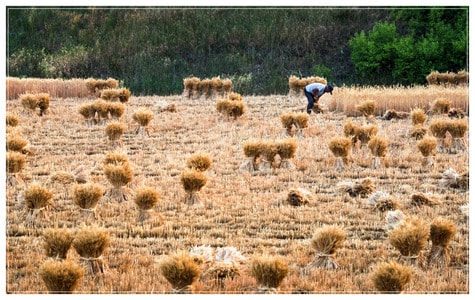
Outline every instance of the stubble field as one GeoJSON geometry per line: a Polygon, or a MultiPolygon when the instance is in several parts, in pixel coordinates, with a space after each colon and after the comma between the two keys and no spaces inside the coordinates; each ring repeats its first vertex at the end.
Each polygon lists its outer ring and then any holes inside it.
{"type": "MultiPolygon", "coordinates": [[[[352,151],[352,164],[341,171],[334,169],[335,159],[328,147],[328,141],[335,136],[343,136],[343,124],[348,118],[358,125],[366,122],[363,117],[348,112],[359,99],[377,97],[366,92],[347,89],[322,97],[322,103],[331,110],[319,115],[312,114],[302,137],[296,137],[298,148],[293,160],[294,169],[273,169],[269,172],[250,172],[238,170],[245,158],[242,146],[247,140],[278,140],[286,138],[279,118],[283,112],[302,111],[306,104],[305,97],[283,95],[259,96],[243,96],[246,111],[242,117],[234,120],[218,115],[214,99],[185,99],[181,96],[155,97],[132,96],[120,121],[127,127],[120,147],[114,150],[104,131],[104,125],[86,126],[84,118],[78,113],[78,107],[93,98],[52,98],[47,114],[42,117],[26,112],[18,99],[7,100],[7,113],[17,114],[20,126],[7,129],[7,134],[18,134],[28,141],[33,150],[22,172],[23,184],[6,187],[6,293],[47,293],[47,289],[38,273],[39,267],[47,258],[44,253],[42,234],[46,228],[65,227],[74,232],[85,224],[79,208],[72,201],[72,184],[62,184],[50,181],[55,172],[70,172],[82,165],[89,181],[101,184],[107,191],[111,186],[103,173],[103,159],[108,152],[118,151],[126,154],[134,171],[132,182],[127,185],[129,200],[121,203],[104,196],[97,206],[98,219],[93,223],[105,229],[112,242],[102,257],[109,268],[103,275],[85,275],[75,293],[169,293],[172,287],[160,273],[159,264],[161,259],[178,251],[189,251],[193,246],[234,247],[249,259],[263,255],[280,256],[288,265],[290,271],[279,287],[278,293],[356,294],[377,292],[369,276],[378,263],[398,259],[400,254],[388,241],[386,213],[375,210],[366,197],[353,197],[339,189],[339,183],[371,178],[377,191],[386,192],[396,199],[406,216],[415,216],[429,222],[440,216],[456,224],[457,231],[449,246],[451,262],[447,268],[415,267],[413,278],[403,293],[469,293],[469,234],[468,217],[461,212],[460,206],[468,205],[468,191],[441,187],[440,181],[445,170],[452,168],[460,174],[468,170],[468,149],[452,153],[437,153],[434,168],[422,167],[422,156],[417,148],[417,141],[409,136],[411,119],[385,120],[377,118],[372,122],[378,126],[378,133],[389,141],[388,152],[381,168],[371,169],[372,156],[366,148],[352,151]],[[339,225],[347,232],[342,246],[334,256],[340,267],[334,270],[316,269],[306,273],[301,272],[316,257],[310,241],[315,232],[324,225],[339,225]],[[180,174],[186,167],[186,159],[196,153],[206,153],[212,160],[211,168],[206,173],[208,181],[198,194],[203,205],[186,205],[180,174]],[[33,226],[25,226],[26,210],[21,204],[21,196],[26,187],[35,182],[48,187],[54,194],[54,207],[46,212],[47,218],[37,219],[33,226]],[[142,224],[136,221],[139,211],[132,199],[135,191],[142,186],[154,187],[161,195],[151,218],[142,224]],[[155,113],[149,128],[149,136],[134,133],[137,126],[131,115],[140,107],[147,107],[155,113]],[[311,192],[310,203],[297,207],[290,205],[285,201],[289,190],[300,187],[311,192]],[[439,206],[411,206],[411,196],[420,191],[439,201],[439,206]],[[159,112],[158,107],[166,103],[176,104],[176,112],[159,112]]],[[[255,293],[257,289],[256,281],[247,271],[245,262],[238,277],[225,279],[221,284],[212,278],[201,278],[193,284],[193,293],[255,293]]],[[[413,94],[407,112],[418,101],[427,105],[440,95],[455,95],[451,101],[466,111],[468,106],[467,90],[453,92],[448,88],[428,93],[425,99],[416,99],[421,93],[413,94]]],[[[67,259],[79,263],[79,255],[71,248],[67,259]]],[[[395,101],[384,104],[384,109],[394,108],[400,110],[395,101]]],[[[427,255],[431,247],[428,242],[421,255],[427,255]]]]}

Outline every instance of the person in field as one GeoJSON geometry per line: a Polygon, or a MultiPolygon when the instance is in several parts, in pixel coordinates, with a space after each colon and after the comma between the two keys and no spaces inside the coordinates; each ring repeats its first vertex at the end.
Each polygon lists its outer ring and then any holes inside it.
{"type": "Polygon", "coordinates": [[[312,83],[305,86],[304,92],[308,100],[307,111],[308,114],[311,114],[312,109],[314,106],[314,104],[318,104],[318,102],[321,96],[328,92],[332,95],[333,87],[331,84],[326,85],[319,83],[312,83]]]}

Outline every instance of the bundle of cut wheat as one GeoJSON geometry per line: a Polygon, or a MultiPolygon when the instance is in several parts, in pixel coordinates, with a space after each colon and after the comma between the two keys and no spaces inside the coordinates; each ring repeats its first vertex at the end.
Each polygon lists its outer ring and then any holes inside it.
{"type": "Polygon", "coordinates": [[[417,140],[419,140],[423,139],[429,129],[426,128],[422,125],[417,125],[412,127],[409,133],[409,135],[417,140]]]}
{"type": "Polygon", "coordinates": [[[104,192],[102,186],[93,182],[88,184],[75,184],[73,188],[73,200],[76,205],[80,208],[82,215],[86,221],[90,219],[96,220],[98,217],[96,212],[96,208],[98,203],[102,198],[104,192]]]}
{"type": "Polygon", "coordinates": [[[112,103],[107,103],[107,110],[111,118],[116,120],[118,121],[124,113],[125,112],[125,108],[124,104],[117,102],[110,102],[112,103]]]}
{"type": "Polygon", "coordinates": [[[423,156],[423,166],[428,167],[433,167],[434,165],[434,160],[436,153],[437,143],[437,139],[432,137],[425,137],[416,145],[423,156]]]}
{"type": "Polygon", "coordinates": [[[110,89],[103,89],[100,93],[100,98],[105,100],[108,101],[119,101],[120,90],[118,89],[112,89],[108,88],[110,89]]]}
{"type": "Polygon", "coordinates": [[[28,141],[24,140],[21,136],[17,135],[8,135],[6,138],[6,151],[13,151],[18,152],[23,154],[24,152],[24,148],[28,145],[28,141]]]}
{"type": "Polygon", "coordinates": [[[295,167],[293,163],[289,160],[294,157],[297,150],[297,141],[293,139],[288,139],[281,141],[277,142],[277,154],[280,156],[281,160],[280,165],[279,167],[285,169],[294,169],[295,167]]]}
{"type": "Polygon", "coordinates": [[[108,193],[108,197],[118,200],[120,202],[127,201],[127,194],[124,188],[127,184],[131,182],[133,177],[133,171],[129,163],[127,161],[126,163],[112,164],[104,164],[104,174],[109,182],[111,183],[112,187],[108,193]]]}
{"type": "Polygon", "coordinates": [[[110,238],[106,230],[103,229],[96,226],[89,226],[80,228],[74,237],[72,244],[73,247],[80,256],[80,260],[86,269],[86,274],[94,275],[100,273],[105,273],[107,269],[107,265],[103,260],[102,256],[110,244],[110,238]]]}
{"type": "Polygon", "coordinates": [[[291,75],[289,78],[288,83],[289,81],[289,95],[296,94],[298,93],[299,87],[298,81],[299,81],[298,77],[291,75]]]}
{"type": "Polygon", "coordinates": [[[6,113],[6,126],[9,126],[14,127],[18,126],[19,122],[18,116],[12,113],[6,113]]]}
{"type": "Polygon", "coordinates": [[[40,93],[36,95],[37,101],[37,105],[40,110],[40,111],[39,115],[42,116],[45,114],[50,105],[50,95],[47,93],[40,93]]]}
{"type": "Polygon", "coordinates": [[[206,171],[211,167],[212,161],[210,157],[206,154],[202,153],[197,153],[187,158],[186,163],[187,167],[194,170],[201,172],[205,172],[206,171]]]}
{"type": "Polygon", "coordinates": [[[451,107],[451,101],[447,99],[439,98],[441,99],[436,99],[432,105],[430,111],[436,114],[448,114],[449,111],[451,107]]]}
{"type": "Polygon", "coordinates": [[[190,169],[188,170],[184,170],[181,174],[180,180],[186,193],[185,204],[192,205],[200,204],[200,200],[197,193],[202,189],[207,182],[207,178],[205,174],[196,170],[190,169]]]}
{"type": "Polygon", "coordinates": [[[188,253],[182,252],[178,252],[161,260],[159,266],[160,272],[165,278],[172,286],[172,293],[177,294],[185,294],[192,293],[192,285],[199,277],[201,273],[201,269],[199,267],[194,261],[192,257],[188,253]]]}
{"type": "Polygon", "coordinates": [[[357,144],[360,147],[368,144],[369,140],[373,137],[377,135],[378,131],[378,127],[375,125],[366,125],[362,126],[355,126],[354,129],[354,134],[352,138],[352,143],[354,147],[358,148],[357,144]]]}
{"type": "Polygon", "coordinates": [[[211,97],[211,92],[212,82],[210,79],[206,78],[206,79],[201,80],[200,85],[202,92],[202,93],[205,97],[207,99],[211,97]]]}
{"type": "Polygon", "coordinates": [[[389,197],[390,198],[385,198],[378,201],[375,205],[373,209],[373,210],[378,211],[382,213],[388,212],[389,211],[393,211],[399,209],[401,205],[393,198],[389,197]]]}
{"type": "Polygon", "coordinates": [[[335,269],[339,267],[338,263],[335,261],[334,256],[337,250],[342,247],[346,234],[345,230],[338,226],[330,225],[332,226],[325,226],[317,230],[311,241],[312,247],[317,251],[316,258],[304,268],[305,274],[313,268],[335,269]]]}
{"type": "Polygon", "coordinates": [[[213,95],[217,96],[222,95],[222,90],[223,84],[221,79],[218,75],[218,77],[213,77],[211,80],[211,86],[213,91],[213,95]]]}
{"type": "Polygon", "coordinates": [[[261,150],[262,157],[261,162],[258,167],[259,172],[260,171],[269,171],[273,165],[277,154],[278,153],[277,144],[272,141],[263,141],[261,144],[262,147],[261,150]]]}
{"type": "Polygon", "coordinates": [[[349,159],[351,148],[351,141],[349,138],[336,136],[332,138],[329,142],[329,148],[335,157],[336,159],[335,164],[335,168],[336,170],[340,170],[344,168],[344,164],[345,164],[349,163],[349,159]]]}
{"type": "Polygon", "coordinates": [[[277,293],[277,290],[280,285],[289,272],[289,268],[286,262],[281,258],[264,255],[265,256],[257,257],[253,258],[250,264],[250,275],[256,280],[257,286],[257,293],[262,294],[268,294],[277,293]]]}
{"type": "Polygon", "coordinates": [[[184,78],[183,81],[184,89],[182,95],[185,97],[190,98],[192,95],[192,81],[191,77],[186,77],[188,78],[184,78]]]}
{"type": "Polygon", "coordinates": [[[96,99],[92,104],[93,108],[96,113],[97,117],[97,121],[100,125],[104,125],[109,118],[109,115],[108,104],[105,100],[101,99],[96,99]]]}
{"type": "Polygon", "coordinates": [[[51,228],[44,231],[43,236],[44,243],[43,246],[45,253],[47,257],[54,258],[62,260],[67,258],[67,253],[71,247],[73,239],[73,237],[69,230],[65,228],[61,229],[55,228],[51,228]]]}
{"type": "Polygon", "coordinates": [[[417,207],[424,206],[433,206],[441,204],[435,199],[430,198],[428,195],[420,192],[411,195],[411,200],[410,205],[413,206],[417,207]]]}
{"type": "Polygon", "coordinates": [[[6,164],[7,182],[7,186],[15,186],[23,182],[22,178],[20,174],[21,170],[24,168],[25,162],[25,156],[22,154],[17,152],[9,151],[8,151],[6,155],[6,164]]]}
{"type": "Polygon", "coordinates": [[[231,90],[233,85],[231,79],[227,78],[226,78],[222,80],[222,84],[224,93],[227,94],[231,93],[231,90]]]}
{"type": "Polygon", "coordinates": [[[365,198],[372,194],[375,190],[374,181],[370,178],[366,178],[352,182],[341,182],[337,184],[338,188],[345,193],[347,193],[352,197],[361,197],[365,198]]]}
{"type": "Polygon", "coordinates": [[[36,95],[28,93],[27,93],[20,95],[20,102],[23,107],[30,113],[34,113],[37,107],[37,100],[36,95]]]}
{"type": "Polygon", "coordinates": [[[296,136],[298,137],[302,137],[303,135],[303,129],[307,128],[308,126],[309,115],[306,113],[297,113],[293,116],[294,122],[295,127],[296,125],[296,136]]]}
{"type": "Polygon", "coordinates": [[[84,269],[72,262],[66,260],[62,261],[50,261],[43,262],[39,270],[39,275],[45,284],[50,294],[70,294],[76,289],[84,275],[84,269]]]}
{"type": "Polygon", "coordinates": [[[444,219],[439,217],[432,222],[430,226],[430,238],[432,245],[430,252],[428,256],[427,261],[428,266],[432,264],[437,266],[446,267],[450,264],[450,257],[449,242],[454,236],[456,232],[456,226],[452,221],[444,219]]]}
{"type": "Polygon", "coordinates": [[[419,108],[412,111],[411,112],[411,121],[413,126],[422,125],[424,124],[427,119],[427,116],[423,110],[419,108]]]}
{"type": "Polygon", "coordinates": [[[96,106],[92,103],[85,103],[78,108],[78,112],[84,117],[87,126],[91,126],[95,124],[96,120],[95,121],[96,111],[96,106]]]}
{"type": "Polygon", "coordinates": [[[309,191],[302,188],[299,188],[295,189],[290,189],[287,195],[286,202],[293,206],[300,206],[305,205],[309,203],[311,198],[311,194],[309,191]]]}
{"type": "Polygon", "coordinates": [[[257,161],[259,158],[261,154],[262,148],[261,142],[259,141],[246,141],[243,145],[243,150],[245,157],[246,155],[246,160],[242,163],[239,169],[242,170],[246,170],[250,172],[251,173],[257,170],[258,169],[258,165],[257,161]]]}
{"type": "Polygon", "coordinates": [[[356,106],[356,110],[360,112],[365,118],[370,118],[368,117],[374,116],[376,105],[375,101],[373,100],[366,100],[356,106]]]}
{"type": "Polygon", "coordinates": [[[381,137],[377,136],[373,136],[369,141],[368,143],[368,147],[373,155],[372,166],[373,169],[379,168],[381,165],[381,158],[385,158],[388,145],[388,144],[387,140],[381,137]]]}
{"type": "Polygon", "coordinates": [[[393,109],[389,109],[391,110],[387,110],[382,117],[383,120],[402,119],[406,119],[409,115],[409,113],[405,112],[399,112],[393,109]]]}
{"type": "Polygon", "coordinates": [[[134,113],[132,117],[134,121],[138,123],[138,127],[135,132],[136,134],[140,134],[144,135],[146,133],[149,137],[149,131],[148,127],[153,118],[154,117],[153,112],[148,109],[144,108],[141,108],[134,112],[134,113]]]}
{"type": "Polygon", "coordinates": [[[413,276],[413,271],[411,267],[402,265],[394,261],[387,263],[379,263],[374,270],[371,275],[371,279],[376,289],[380,292],[384,294],[398,294],[402,292],[410,282],[413,276]]]}
{"type": "Polygon", "coordinates": [[[141,187],[137,189],[134,198],[134,202],[139,209],[139,214],[137,218],[137,222],[143,223],[150,218],[153,212],[153,207],[158,203],[159,195],[157,191],[153,188],[149,187],[141,187]]]}
{"type": "Polygon", "coordinates": [[[417,265],[420,253],[426,245],[430,234],[430,226],[424,221],[417,217],[407,217],[404,221],[388,233],[389,243],[400,252],[400,259],[410,264],[417,265]]]}
{"type": "Polygon", "coordinates": [[[126,129],[126,125],[125,125],[120,122],[115,121],[108,123],[105,128],[105,132],[108,137],[109,141],[111,142],[112,148],[116,148],[122,145],[121,138],[124,133],[126,129]]]}
{"type": "Polygon", "coordinates": [[[54,194],[46,188],[38,184],[32,184],[24,190],[23,197],[25,206],[28,210],[28,214],[25,221],[26,225],[33,225],[34,220],[38,219],[40,214],[43,213],[43,216],[47,219],[48,217],[45,210],[49,207],[53,205],[53,198],[54,194]]]}

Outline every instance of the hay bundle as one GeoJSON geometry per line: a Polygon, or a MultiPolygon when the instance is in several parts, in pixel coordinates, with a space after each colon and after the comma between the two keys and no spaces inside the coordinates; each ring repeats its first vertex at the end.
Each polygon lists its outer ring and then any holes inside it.
{"type": "Polygon", "coordinates": [[[222,287],[224,283],[223,280],[229,278],[233,279],[241,274],[241,268],[242,264],[246,262],[247,259],[234,247],[218,247],[215,252],[214,257],[212,264],[204,275],[206,277],[210,277],[217,280],[222,287]]]}
{"type": "Polygon", "coordinates": [[[100,98],[105,100],[108,101],[119,101],[119,98],[121,90],[117,89],[112,89],[108,88],[110,89],[105,89],[100,92],[100,98]]]}
{"type": "Polygon", "coordinates": [[[159,264],[160,273],[164,276],[167,281],[172,285],[172,293],[177,294],[186,294],[192,292],[192,285],[199,277],[201,273],[201,269],[199,267],[194,261],[192,257],[187,253],[183,252],[179,252],[172,255],[162,259],[159,264]]]}
{"type": "Polygon", "coordinates": [[[43,236],[43,242],[44,240],[43,248],[47,257],[63,260],[67,258],[67,253],[71,247],[73,239],[72,234],[66,228],[60,229],[55,228],[51,228],[44,231],[43,236]]]}
{"type": "Polygon", "coordinates": [[[210,167],[212,163],[212,161],[210,157],[206,154],[201,153],[197,153],[189,157],[186,161],[186,166],[191,169],[201,172],[203,172],[207,171],[210,167]]]}
{"type": "Polygon", "coordinates": [[[293,164],[290,160],[294,157],[297,150],[297,141],[293,139],[288,139],[281,141],[277,142],[277,153],[280,157],[281,159],[280,168],[288,169],[292,169],[296,167],[293,164]]]}
{"type": "Polygon", "coordinates": [[[40,267],[39,272],[40,276],[47,288],[50,294],[70,294],[76,289],[84,275],[84,269],[72,262],[66,260],[62,261],[50,261],[52,260],[44,262],[40,267]]]}
{"type": "Polygon", "coordinates": [[[79,229],[74,238],[72,244],[73,247],[80,256],[80,260],[86,269],[86,274],[94,275],[100,273],[102,274],[106,272],[107,266],[102,257],[103,254],[110,244],[110,238],[106,230],[95,226],[87,226],[79,229]]]}
{"type": "Polygon", "coordinates": [[[424,137],[427,133],[428,129],[426,128],[422,125],[417,125],[412,127],[409,133],[411,137],[415,138],[416,140],[420,140],[424,138],[424,137]]]}
{"type": "Polygon", "coordinates": [[[462,109],[458,108],[451,108],[448,113],[448,115],[450,118],[454,118],[463,119],[465,117],[465,113],[462,109]]]}
{"type": "Polygon", "coordinates": [[[15,116],[17,115],[11,113],[7,113],[6,116],[6,126],[9,126],[14,127],[18,126],[19,122],[18,116],[15,116]]]}
{"type": "Polygon", "coordinates": [[[108,194],[111,199],[115,199],[120,202],[127,201],[127,194],[124,188],[127,184],[131,182],[133,177],[133,171],[129,163],[123,163],[115,165],[111,164],[106,164],[104,167],[104,173],[106,177],[113,187],[111,189],[108,194]]]}
{"type": "Polygon", "coordinates": [[[439,76],[439,72],[435,71],[432,71],[428,76],[427,74],[426,79],[429,85],[435,85],[439,84],[438,78],[439,76]]]}
{"type": "Polygon", "coordinates": [[[190,77],[188,77],[183,79],[183,83],[184,87],[183,96],[190,98],[192,95],[192,87],[193,83],[192,82],[192,78],[190,77]]]}
{"type": "Polygon", "coordinates": [[[344,229],[338,226],[330,225],[332,226],[325,226],[317,230],[311,241],[312,247],[317,251],[316,258],[310,263],[305,267],[304,271],[307,272],[312,268],[316,268],[335,269],[339,267],[338,263],[335,261],[334,256],[337,250],[342,247],[344,240],[346,236],[344,229]]]}
{"type": "Polygon", "coordinates": [[[391,110],[387,110],[382,117],[383,120],[401,119],[405,119],[410,115],[406,112],[399,112],[393,109],[389,109],[391,110]]]}
{"type": "Polygon", "coordinates": [[[96,95],[100,95],[101,90],[108,88],[110,89],[114,89],[118,86],[118,82],[117,80],[112,78],[108,78],[107,80],[99,79],[98,80],[91,78],[85,79],[85,83],[86,87],[90,93],[96,95]]]}
{"type": "Polygon", "coordinates": [[[344,193],[348,193],[351,197],[360,197],[365,198],[372,194],[375,190],[374,183],[372,179],[370,178],[363,178],[365,179],[354,181],[356,182],[342,182],[338,183],[338,185],[339,189],[343,191],[344,193]]]}
{"type": "Polygon", "coordinates": [[[96,105],[93,103],[85,103],[78,108],[78,112],[85,118],[86,124],[87,126],[91,126],[95,124],[96,109],[96,105]]]}
{"type": "Polygon", "coordinates": [[[451,102],[450,100],[441,98],[440,99],[436,99],[432,105],[430,110],[434,113],[437,114],[448,114],[449,111],[452,103],[451,102]]]}
{"type": "Polygon", "coordinates": [[[434,265],[440,267],[447,267],[450,263],[451,259],[450,258],[449,242],[451,241],[454,236],[456,232],[456,227],[452,221],[439,217],[432,222],[430,226],[430,239],[432,243],[432,246],[427,259],[427,265],[434,265]]]}
{"type": "Polygon", "coordinates": [[[207,78],[200,81],[200,85],[202,92],[202,93],[205,97],[207,100],[211,95],[211,91],[212,81],[209,79],[207,78]]]}
{"type": "Polygon", "coordinates": [[[8,151],[6,155],[6,164],[7,182],[7,186],[15,186],[23,182],[23,181],[20,174],[19,174],[24,167],[25,163],[25,157],[23,154],[16,152],[8,151]]]}
{"type": "Polygon", "coordinates": [[[400,259],[410,264],[417,265],[417,261],[419,258],[419,254],[426,245],[430,234],[430,228],[424,221],[417,217],[407,217],[402,223],[388,233],[389,243],[400,252],[400,259]]]}
{"type": "Polygon", "coordinates": [[[392,198],[385,198],[383,199],[382,199],[376,203],[373,209],[374,210],[384,213],[384,212],[393,211],[394,211],[400,208],[400,204],[395,200],[392,198]]]}
{"type": "Polygon", "coordinates": [[[191,88],[191,94],[193,99],[195,99],[199,97],[200,95],[200,90],[201,82],[200,78],[196,77],[192,77],[188,80],[190,80],[191,88]]]}
{"type": "Polygon", "coordinates": [[[427,119],[427,115],[425,113],[422,109],[416,109],[412,111],[411,112],[411,121],[413,126],[422,125],[424,124],[427,119]]]}
{"type": "Polygon", "coordinates": [[[404,213],[401,210],[397,209],[395,210],[391,210],[387,211],[386,216],[386,223],[387,221],[386,229],[390,230],[393,229],[399,225],[400,223],[404,221],[406,217],[404,213]]]}
{"type": "Polygon", "coordinates": [[[258,168],[259,171],[269,171],[273,165],[275,160],[275,156],[278,154],[277,144],[271,141],[265,141],[261,143],[262,148],[261,149],[262,158],[258,168]]]}
{"type": "Polygon", "coordinates": [[[107,103],[107,110],[113,120],[114,119],[119,120],[125,111],[125,107],[122,103],[118,103],[115,102],[111,103],[107,103]]]}
{"type": "Polygon", "coordinates": [[[222,94],[222,89],[223,85],[222,81],[219,76],[217,77],[213,77],[211,80],[211,86],[213,91],[213,95],[215,95],[217,96],[222,94]]]}
{"type": "Polygon", "coordinates": [[[442,177],[440,181],[441,186],[445,188],[451,188],[465,190],[467,191],[469,187],[469,176],[468,171],[461,174],[461,175],[457,173],[454,169],[450,168],[443,172],[442,177]]]}
{"type": "Polygon", "coordinates": [[[21,95],[20,96],[20,102],[23,107],[28,111],[33,112],[36,110],[37,106],[37,99],[36,95],[28,93],[26,93],[21,95]]]}
{"type": "Polygon", "coordinates": [[[287,195],[286,202],[293,206],[300,206],[308,204],[311,196],[310,192],[302,188],[299,188],[295,189],[290,189],[287,195]]]}
{"type": "Polygon", "coordinates": [[[24,203],[28,213],[25,221],[26,225],[32,225],[35,220],[39,218],[40,214],[43,213],[44,218],[48,218],[45,211],[48,207],[53,206],[53,198],[54,194],[46,188],[38,184],[32,184],[24,190],[23,195],[24,203]]]}
{"type": "Polygon", "coordinates": [[[308,127],[308,125],[309,115],[306,113],[298,113],[294,115],[294,123],[297,129],[296,135],[298,136],[302,136],[303,135],[302,132],[303,129],[308,127]]]}
{"type": "Polygon", "coordinates": [[[126,130],[126,125],[122,124],[122,123],[117,121],[113,121],[113,122],[108,123],[105,128],[105,132],[108,137],[109,141],[112,143],[112,147],[115,148],[119,147],[122,144],[120,139],[126,130]]]}
{"type": "Polygon", "coordinates": [[[267,294],[276,293],[278,288],[284,279],[288,274],[290,270],[286,262],[282,259],[278,257],[269,256],[265,255],[266,256],[257,257],[253,258],[250,263],[250,275],[256,280],[257,286],[257,293],[262,294],[267,294]]]}
{"type": "Polygon", "coordinates": [[[351,137],[355,135],[356,129],[358,126],[353,123],[351,119],[347,119],[343,125],[343,130],[345,138],[346,137],[351,137]]]}
{"type": "Polygon", "coordinates": [[[419,192],[411,195],[411,203],[410,201],[411,206],[419,207],[422,206],[433,206],[441,204],[436,200],[432,199],[427,195],[423,193],[419,192]]]}
{"type": "Polygon", "coordinates": [[[457,73],[457,83],[460,85],[467,85],[469,81],[469,74],[466,70],[462,70],[457,73]]]}
{"type": "Polygon", "coordinates": [[[134,198],[134,202],[139,209],[139,214],[137,219],[137,223],[138,222],[142,223],[151,217],[153,211],[153,207],[158,203],[159,198],[159,194],[154,188],[148,187],[140,187],[136,192],[134,198]]]}
{"type": "Polygon", "coordinates": [[[21,153],[24,153],[24,148],[28,145],[28,141],[24,140],[21,136],[17,135],[8,135],[6,139],[6,151],[13,151],[21,153]]]}
{"type": "Polygon", "coordinates": [[[366,100],[356,106],[356,110],[360,112],[363,116],[367,118],[371,116],[374,116],[376,105],[375,101],[373,100],[366,100]]]}
{"type": "Polygon", "coordinates": [[[344,162],[348,162],[349,160],[348,159],[350,155],[351,147],[351,141],[349,138],[336,136],[331,139],[328,146],[330,150],[336,158],[335,165],[336,170],[340,170],[344,168],[344,162]]]}
{"type": "Polygon", "coordinates": [[[361,146],[363,145],[367,145],[367,144],[371,138],[375,136],[378,132],[378,127],[375,125],[366,125],[364,126],[356,126],[354,129],[354,135],[352,138],[353,145],[355,145],[359,142],[361,146]]]}
{"type": "Polygon", "coordinates": [[[50,95],[47,93],[40,93],[36,95],[37,101],[37,105],[40,110],[40,116],[43,116],[46,112],[50,105],[50,95]]]}
{"type": "MultiPolygon", "coordinates": [[[[224,92],[224,93],[229,94],[231,91],[233,85],[231,80],[227,78],[222,80],[222,85],[224,92]]],[[[230,99],[232,100],[231,97],[230,99]]]]}
{"type": "Polygon", "coordinates": [[[433,135],[438,139],[438,143],[437,150],[439,151],[443,148],[444,142],[444,137],[445,139],[448,132],[453,139],[452,149],[456,150],[460,150],[465,149],[463,138],[467,130],[468,126],[466,121],[462,119],[444,120],[440,119],[436,119],[431,122],[429,128],[433,135]]]}
{"type": "Polygon", "coordinates": [[[438,143],[436,138],[430,137],[425,137],[416,145],[423,156],[423,166],[427,167],[431,167],[434,166],[434,158],[436,154],[437,145],[438,143]]]}
{"type": "Polygon", "coordinates": [[[382,138],[382,137],[377,136],[373,136],[368,143],[368,147],[370,150],[373,156],[372,168],[377,168],[381,166],[381,158],[386,156],[386,152],[387,150],[388,144],[387,140],[382,138]]]}
{"type": "Polygon", "coordinates": [[[232,101],[241,101],[243,100],[242,96],[238,93],[232,92],[227,95],[227,98],[232,101]]]}
{"type": "Polygon", "coordinates": [[[253,172],[257,170],[258,166],[257,161],[261,154],[262,145],[261,142],[257,141],[246,141],[243,145],[243,150],[245,157],[246,155],[246,160],[242,163],[239,169],[242,170],[246,170],[252,173],[253,172]]]}
{"type": "Polygon", "coordinates": [[[292,136],[292,126],[294,126],[294,115],[292,112],[288,112],[286,113],[282,113],[280,116],[281,123],[284,129],[286,134],[292,136]]]}
{"type": "Polygon", "coordinates": [[[236,120],[236,119],[244,114],[245,110],[245,106],[243,101],[231,101],[231,105],[228,108],[228,115],[236,120]]]}
{"type": "Polygon", "coordinates": [[[200,204],[199,198],[197,194],[204,186],[207,182],[207,178],[205,174],[196,170],[190,169],[192,170],[184,170],[181,174],[180,180],[184,189],[186,193],[185,204],[190,205],[200,204]]]}
{"type": "Polygon", "coordinates": [[[102,99],[97,99],[92,103],[94,108],[94,109],[97,114],[98,119],[97,122],[101,124],[105,124],[105,121],[110,118],[109,117],[108,102],[102,99]]]}
{"type": "Polygon", "coordinates": [[[371,279],[374,285],[377,290],[384,294],[398,294],[402,292],[406,287],[412,279],[413,275],[413,271],[411,267],[402,265],[394,261],[386,263],[379,263],[374,270],[371,275],[371,279]]]}
{"type": "Polygon", "coordinates": [[[134,121],[138,123],[138,127],[135,132],[137,134],[142,134],[146,133],[148,136],[149,134],[148,126],[152,120],[154,116],[153,112],[148,109],[144,108],[141,108],[134,112],[134,113],[132,117],[134,121]]]}
{"type": "Polygon", "coordinates": [[[87,220],[90,218],[97,219],[96,208],[98,203],[102,198],[104,192],[102,186],[98,184],[94,183],[89,183],[87,184],[75,184],[73,188],[73,202],[79,207],[81,211],[81,215],[87,220]]]}
{"type": "Polygon", "coordinates": [[[113,165],[119,165],[127,163],[129,163],[129,161],[127,155],[128,154],[117,152],[110,152],[105,155],[103,162],[104,165],[112,164],[113,165]]]}
{"type": "Polygon", "coordinates": [[[289,84],[289,94],[297,94],[298,91],[300,87],[299,86],[299,80],[297,76],[291,75],[289,78],[288,82],[289,84]]]}
{"type": "Polygon", "coordinates": [[[119,92],[119,100],[121,103],[125,103],[129,101],[131,94],[130,90],[126,88],[121,88],[119,92]]]}

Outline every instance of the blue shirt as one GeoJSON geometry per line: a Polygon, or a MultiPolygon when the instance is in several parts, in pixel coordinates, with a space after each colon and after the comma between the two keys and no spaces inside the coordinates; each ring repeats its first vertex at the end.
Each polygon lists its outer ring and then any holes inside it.
{"type": "Polygon", "coordinates": [[[317,94],[314,96],[320,96],[324,94],[325,92],[326,85],[319,83],[312,83],[308,85],[305,88],[306,91],[313,94],[313,90],[317,89],[317,94]]]}

